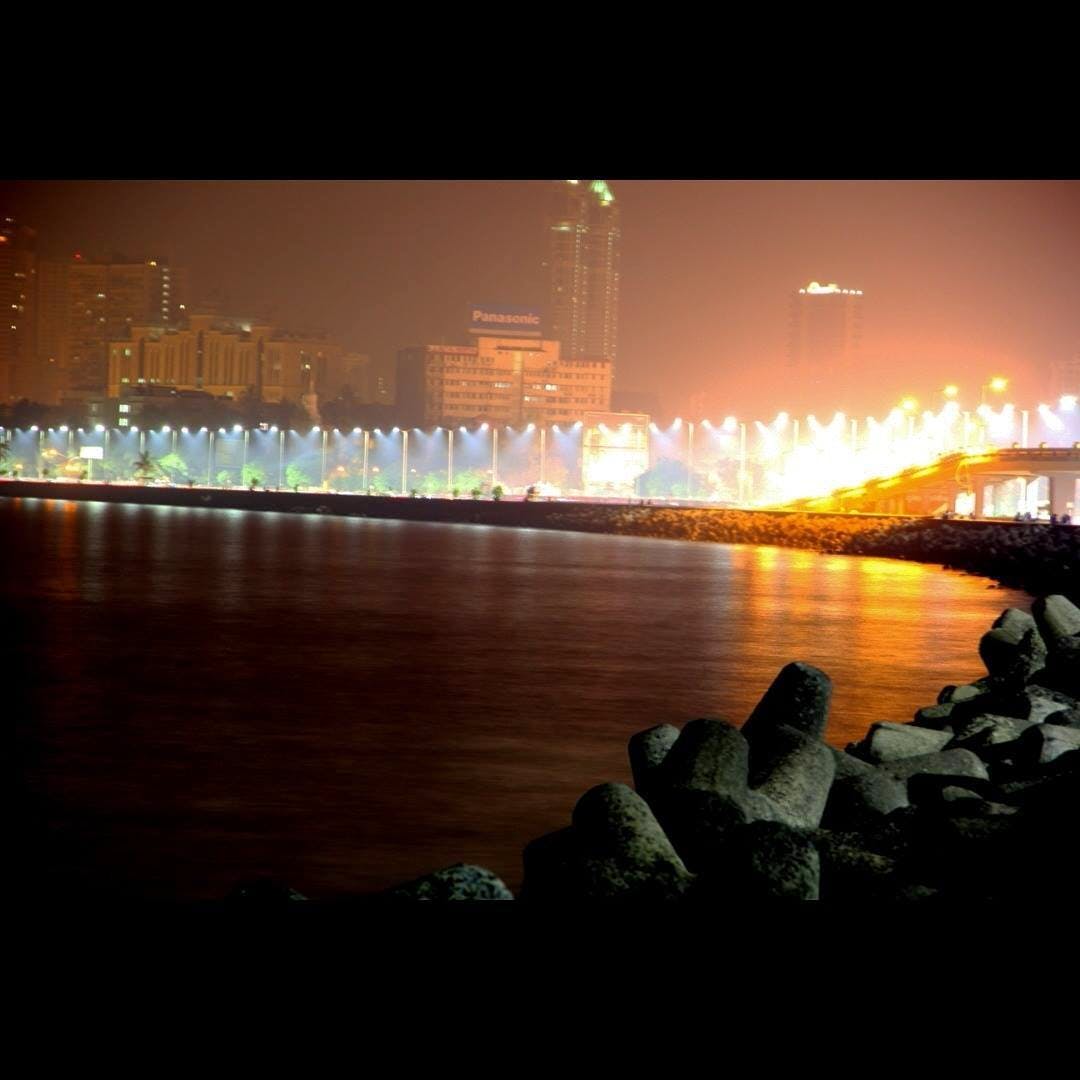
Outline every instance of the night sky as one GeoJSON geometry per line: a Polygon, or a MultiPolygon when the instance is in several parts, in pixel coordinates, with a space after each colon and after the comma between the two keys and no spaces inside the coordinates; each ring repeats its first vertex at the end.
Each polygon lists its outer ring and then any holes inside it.
{"type": "MultiPolygon", "coordinates": [[[[654,392],[669,411],[712,416],[773,412],[784,407],[784,362],[790,292],[812,279],[864,290],[866,372],[859,384],[838,389],[837,406],[883,413],[904,392],[937,407],[944,382],[957,382],[971,401],[991,373],[1013,379],[1012,400],[1031,404],[1044,396],[1051,362],[1080,351],[1080,181],[983,182],[625,181],[609,178],[622,212],[622,278],[617,389],[654,392]]],[[[326,328],[351,349],[387,359],[406,344],[462,340],[468,304],[545,304],[546,183],[525,181],[131,182],[11,182],[0,187],[0,212],[39,230],[39,251],[56,256],[108,249],[134,257],[158,255],[190,268],[196,295],[219,292],[231,310],[269,308],[282,326],[326,328]]]]}

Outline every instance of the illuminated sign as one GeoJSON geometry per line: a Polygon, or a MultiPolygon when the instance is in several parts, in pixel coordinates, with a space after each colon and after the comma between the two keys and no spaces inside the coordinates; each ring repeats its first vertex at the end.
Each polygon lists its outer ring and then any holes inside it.
{"type": "Polygon", "coordinates": [[[505,337],[519,336],[538,338],[542,336],[540,313],[533,309],[495,307],[487,305],[473,305],[470,309],[470,323],[469,330],[470,334],[505,337]]]}
{"type": "Polygon", "coordinates": [[[103,460],[104,456],[104,451],[103,447],[97,446],[83,446],[80,450],[80,457],[86,459],[103,460]]]}

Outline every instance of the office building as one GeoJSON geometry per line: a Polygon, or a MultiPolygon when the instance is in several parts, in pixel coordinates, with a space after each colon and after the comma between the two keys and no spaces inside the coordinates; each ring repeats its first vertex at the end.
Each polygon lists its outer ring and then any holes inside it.
{"type": "Polygon", "coordinates": [[[217,397],[241,398],[246,395],[269,403],[315,401],[312,395],[335,396],[344,384],[344,348],[324,337],[291,334],[266,324],[208,314],[190,314],[180,328],[157,325],[132,325],[123,338],[108,342],[107,391],[109,398],[119,397],[128,386],[157,386],[183,390],[203,391],[217,397]]]}
{"type": "Polygon", "coordinates": [[[619,210],[613,193],[606,181],[566,180],[553,182],[552,203],[548,225],[549,247],[547,266],[550,277],[550,290],[548,335],[560,343],[563,355],[569,358],[615,361],[617,352],[620,235],[619,210]]]}
{"type": "Polygon", "coordinates": [[[402,350],[398,355],[397,406],[400,423],[412,426],[456,425],[487,422],[511,425],[573,423],[589,411],[607,411],[611,405],[612,361],[599,359],[563,359],[558,341],[526,338],[479,337],[474,345],[424,345],[402,350]]]}
{"type": "Polygon", "coordinates": [[[812,409],[836,404],[836,391],[843,381],[859,370],[862,357],[863,311],[863,291],[814,281],[791,294],[788,351],[788,375],[792,405],[812,409]]]}

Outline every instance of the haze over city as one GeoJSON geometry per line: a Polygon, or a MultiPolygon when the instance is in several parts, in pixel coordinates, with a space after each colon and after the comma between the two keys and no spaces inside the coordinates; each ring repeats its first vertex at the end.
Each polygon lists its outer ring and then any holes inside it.
{"type": "Polygon", "coordinates": [[[19,181],[0,186],[0,596],[10,634],[7,692],[18,752],[17,900],[56,925],[150,901],[215,910],[387,913],[382,900],[664,901],[704,907],[777,901],[1040,903],[1055,911],[1075,895],[1080,759],[1080,183],[1073,181],[645,181],[595,178],[479,181],[19,181]]]}
{"type": "MultiPolygon", "coordinates": [[[[929,401],[945,381],[973,392],[994,373],[1010,378],[1015,399],[1039,399],[1049,394],[1053,364],[1075,358],[1080,347],[1080,184],[1070,181],[611,181],[621,228],[618,357],[614,390],[650,394],[662,415],[771,415],[780,409],[798,409],[785,380],[790,296],[813,280],[863,291],[862,364],[836,391],[836,408],[880,415],[904,393],[929,401]]],[[[406,345],[460,342],[470,303],[544,308],[548,303],[547,236],[549,181],[303,181],[291,182],[41,181],[0,186],[2,212],[37,230],[39,255],[124,253],[135,259],[156,255],[188,269],[194,297],[216,296],[227,311],[263,310],[282,325],[326,330],[350,348],[388,365],[406,345]]]]}

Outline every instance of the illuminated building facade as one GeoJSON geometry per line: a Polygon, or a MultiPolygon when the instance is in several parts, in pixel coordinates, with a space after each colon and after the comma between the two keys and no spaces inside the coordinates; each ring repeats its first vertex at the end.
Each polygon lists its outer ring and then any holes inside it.
{"type": "Polygon", "coordinates": [[[36,399],[53,403],[62,398],[84,398],[105,393],[107,382],[107,342],[124,336],[133,325],[174,326],[184,315],[187,287],[187,271],[171,267],[165,259],[130,260],[119,258],[92,261],[77,254],[68,262],[43,261],[38,265],[36,377],[36,399]]]}
{"type": "Polygon", "coordinates": [[[554,182],[549,223],[549,252],[547,264],[550,276],[549,335],[561,343],[563,355],[572,358],[610,360],[614,366],[617,349],[620,235],[619,210],[613,193],[606,181],[567,180],[554,182]]]}
{"type": "Polygon", "coordinates": [[[36,322],[35,313],[36,287],[36,236],[33,230],[19,224],[10,218],[0,219],[0,402],[7,402],[29,395],[36,349],[36,322]]]}
{"type": "Polygon", "coordinates": [[[216,397],[240,397],[247,393],[265,402],[299,402],[307,395],[340,393],[345,369],[344,350],[339,344],[320,338],[288,334],[265,324],[201,314],[188,316],[182,329],[154,325],[133,325],[124,338],[108,342],[107,396],[118,398],[126,387],[142,385],[204,391],[216,397]]]}
{"type": "Polygon", "coordinates": [[[450,425],[485,421],[515,425],[528,423],[547,424],[575,422],[590,410],[607,410],[611,404],[612,362],[604,360],[562,359],[559,342],[544,339],[479,337],[474,346],[432,345],[403,349],[398,357],[397,402],[401,422],[411,425],[450,425]]]}
{"type": "Polygon", "coordinates": [[[788,362],[793,392],[802,396],[802,406],[813,409],[835,401],[836,389],[846,377],[858,369],[861,359],[863,324],[863,291],[858,289],[843,288],[834,283],[812,282],[792,294],[790,308],[788,362]]]}
{"type": "Polygon", "coordinates": [[[637,479],[650,468],[649,431],[649,416],[642,414],[588,412],[583,419],[582,466],[582,489],[587,495],[627,498],[635,496],[637,479]]]}

